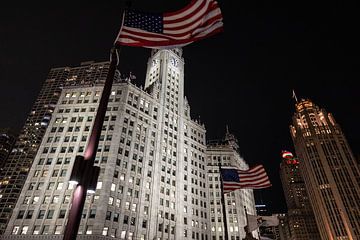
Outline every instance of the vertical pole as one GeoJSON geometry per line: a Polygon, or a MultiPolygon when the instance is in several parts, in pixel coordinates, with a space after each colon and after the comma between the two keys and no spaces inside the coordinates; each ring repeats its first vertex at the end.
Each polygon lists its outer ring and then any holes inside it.
{"type": "Polygon", "coordinates": [[[221,187],[221,198],[222,206],[223,218],[224,228],[225,240],[229,240],[228,231],[227,223],[226,208],[225,201],[225,197],[223,189],[223,181],[221,171],[221,161],[220,159],[218,164],[219,168],[220,179],[221,187]]]}
{"type": "Polygon", "coordinates": [[[244,207],[245,214],[246,220],[246,226],[244,227],[245,229],[245,233],[248,234],[249,232],[249,224],[247,210],[245,205],[244,207]]]}
{"type": "Polygon", "coordinates": [[[118,54],[115,45],[111,50],[110,65],[109,69],[102,93],[97,112],[93,125],[90,137],[85,152],[83,161],[89,161],[83,166],[87,166],[83,170],[81,174],[81,179],[75,188],[73,196],[67,224],[64,233],[63,240],[75,240],[76,238],[80,223],[83,209],[86,198],[87,191],[89,182],[91,177],[90,171],[93,166],[98,146],[105,115],[106,114],[107,106],[116,69],[118,62],[118,54]]]}
{"type": "MultiPolygon", "coordinates": [[[[243,240],[257,240],[257,239],[253,237],[249,229],[249,223],[247,211],[246,206],[244,206],[245,213],[246,219],[246,226],[244,227],[245,233],[246,234],[244,239],[243,237],[243,240]]],[[[260,240],[260,236],[259,234],[259,238],[260,240]]]]}

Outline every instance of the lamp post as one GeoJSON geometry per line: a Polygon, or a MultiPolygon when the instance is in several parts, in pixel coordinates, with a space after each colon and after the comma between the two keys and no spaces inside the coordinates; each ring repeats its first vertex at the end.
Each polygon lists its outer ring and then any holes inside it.
{"type": "Polygon", "coordinates": [[[113,46],[111,50],[110,65],[109,69],[102,93],[98,108],[89,140],[84,156],[76,156],[71,175],[70,181],[77,185],[74,191],[67,223],[64,233],[63,240],[74,240],[76,238],[80,223],[87,192],[93,192],[95,191],[100,168],[94,165],[94,161],[95,159],[100,137],[109,98],[118,60],[118,54],[116,46],[113,46]]]}

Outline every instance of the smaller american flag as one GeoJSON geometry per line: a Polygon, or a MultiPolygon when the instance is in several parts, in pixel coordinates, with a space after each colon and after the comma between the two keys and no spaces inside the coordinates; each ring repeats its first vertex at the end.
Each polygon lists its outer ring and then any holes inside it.
{"type": "Polygon", "coordinates": [[[170,48],[184,46],[193,42],[210,36],[222,31],[223,29],[222,14],[217,2],[213,0],[192,0],[187,6],[175,12],[168,12],[159,14],[153,13],[147,13],[134,10],[129,10],[125,11],[124,17],[120,31],[115,42],[117,44],[123,45],[144,47],[153,48],[170,48]]]}
{"type": "Polygon", "coordinates": [[[224,194],[225,194],[238,189],[257,189],[266,188],[272,186],[263,166],[264,165],[258,165],[254,167],[247,170],[242,170],[232,167],[225,166],[221,168],[221,174],[223,185],[223,190],[224,194]]]}

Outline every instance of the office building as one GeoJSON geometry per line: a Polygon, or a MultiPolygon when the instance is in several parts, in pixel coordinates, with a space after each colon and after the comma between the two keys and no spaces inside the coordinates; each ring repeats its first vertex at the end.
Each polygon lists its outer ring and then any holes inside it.
{"type": "MultiPolygon", "coordinates": [[[[98,151],[95,162],[101,169],[95,194],[88,195],[79,229],[79,239],[209,239],[208,195],[206,185],[205,129],[204,125],[190,118],[190,107],[184,96],[184,61],[181,48],[171,50],[154,50],[149,58],[144,90],[127,81],[122,81],[113,85],[98,151]]],[[[96,84],[88,87],[68,86],[63,89],[38,152],[5,233],[6,239],[27,239],[31,234],[33,239],[45,239],[48,234],[50,239],[60,239],[66,225],[66,219],[69,211],[73,185],[68,183],[75,156],[84,152],[101,93],[102,87],[96,84]]]]}
{"type": "Polygon", "coordinates": [[[286,218],[289,229],[289,234],[287,237],[288,240],[297,240],[320,239],[319,233],[316,224],[315,217],[312,210],[308,194],[307,193],[304,181],[301,175],[300,169],[301,159],[296,159],[290,151],[282,151],[282,160],[280,164],[280,176],[286,201],[288,212],[286,218]]]}
{"type": "Polygon", "coordinates": [[[295,104],[296,110],[293,117],[293,124],[290,128],[291,136],[293,140],[295,149],[300,162],[299,166],[316,220],[321,239],[325,240],[340,239],[360,239],[360,202],[359,167],[352,152],[343,132],[331,113],[327,113],[326,110],[320,108],[310,100],[303,99],[295,104]]]}
{"type": "Polygon", "coordinates": [[[7,158],[12,148],[14,143],[15,143],[15,139],[16,137],[14,132],[8,128],[2,128],[4,129],[0,129],[0,172],[2,167],[2,166],[7,158]]]}
{"type": "Polygon", "coordinates": [[[37,98],[34,103],[22,129],[15,142],[14,147],[5,161],[0,174],[0,197],[0,234],[3,234],[22,189],[41,142],[46,131],[59,98],[63,87],[68,86],[85,86],[95,84],[99,84],[105,81],[109,67],[109,62],[93,63],[95,62],[85,62],[77,67],[68,67],[52,68],[49,73],[43,85],[37,98]]]}
{"type": "MultiPolygon", "coordinates": [[[[207,173],[208,189],[210,228],[211,240],[225,240],[225,233],[223,211],[221,199],[221,186],[219,170],[219,163],[223,166],[233,166],[245,170],[250,167],[240,155],[238,143],[234,135],[227,130],[224,139],[218,140],[212,140],[208,141],[206,153],[207,157],[207,173]]],[[[245,211],[245,206],[248,214],[256,215],[254,195],[252,189],[241,189],[225,194],[225,202],[227,222],[228,232],[229,239],[236,240],[242,240],[245,236],[245,231],[244,227],[247,225],[245,211]]],[[[252,235],[258,237],[256,230],[252,235]]]]}

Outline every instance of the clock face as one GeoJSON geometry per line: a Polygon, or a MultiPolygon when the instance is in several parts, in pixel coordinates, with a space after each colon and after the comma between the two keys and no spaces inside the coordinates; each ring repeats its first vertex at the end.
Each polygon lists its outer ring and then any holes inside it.
{"type": "Polygon", "coordinates": [[[171,64],[176,67],[178,64],[178,60],[174,58],[171,58],[170,61],[171,64]]]}

